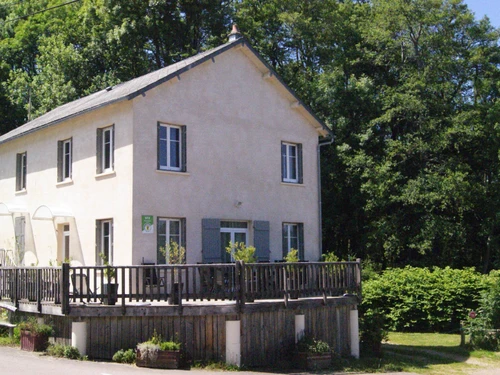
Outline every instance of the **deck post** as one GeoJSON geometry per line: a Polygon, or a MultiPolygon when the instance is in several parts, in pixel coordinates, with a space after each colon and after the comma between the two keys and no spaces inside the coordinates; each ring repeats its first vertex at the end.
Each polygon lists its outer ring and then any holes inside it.
{"type": "Polygon", "coordinates": [[[245,295],[246,295],[245,269],[245,265],[244,261],[235,261],[235,269],[236,275],[235,279],[236,283],[237,297],[239,307],[239,311],[242,311],[244,307],[246,299],[245,295]]]}
{"type": "Polygon", "coordinates": [[[354,309],[350,310],[350,342],[351,354],[354,358],[359,359],[360,354],[359,335],[359,328],[358,311],[355,307],[354,309]]]}
{"type": "Polygon", "coordinates": [[[42,289],[43,285],[42,284],[42,269],[36,269],[36,295],[37,307],[37,311],[40,312],[42,311],[42,289]]]}
{"type": "Polygon", "coordinates": [[[235,365],[239,367],[241,364],[241,336],[240,338],[241,325],[239,320],[234,321],[226,321],[226,363],[228,364],[235,365]]]}
{"type": "Polygon", "coordinates": [[[70,310],[69,301],[69,286],[70,282],[69,281],[70,277],[69,273],[70,269],[70,263],[62,263],[61,281],[60,279],[61,285],[60,289],[61,291],[61,310],[64,315],[68,315],[70,310]]]}
{"type": "Polygon", "coordinates": [[[19,268],[17,268],[14,270],[14,274],[13,291],[13,299],[14,305],[17,309],[19,306],[19,300],[18,296],[19,290],[18,292],[19,284],[19,268]]]}

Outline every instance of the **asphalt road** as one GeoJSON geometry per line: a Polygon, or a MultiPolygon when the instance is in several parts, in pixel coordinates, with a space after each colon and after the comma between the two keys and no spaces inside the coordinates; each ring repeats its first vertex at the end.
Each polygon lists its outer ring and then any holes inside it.
{"type": "MultiPolygon", "coordinates": [[[[0,347],[0,374],[11,375],[57,375],[61,374],[68,375],[145,375],[153,374],[184,375],[209,375],[214,374],[221,375],[220,371],[215,372],[204,370],[165,370],[142,368],[130,365],[119,364],[110,362],[78,361],[52,357],[31,352],[22,351],[18,348],[0,347]]],[[[239,375],[281,375],[274,373],[251,372],[241,371],[233,373],[239,375]]],[[[289,373],[285,375],[297,375],[298,373],[292,374],[289,373]]],[[[306,373],[300,373],[302,375],[309,375],[306,373]]],[[[327,375],[335,375],[332,372],[327,375]]]]}

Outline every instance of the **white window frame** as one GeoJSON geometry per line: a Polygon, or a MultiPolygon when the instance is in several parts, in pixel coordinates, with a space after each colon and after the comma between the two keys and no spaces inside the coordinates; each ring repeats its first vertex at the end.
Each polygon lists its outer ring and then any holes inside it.
{"type": "MultiPolygon", "coordinates": [[[[248,246],[249,242],[249,227],[248,222],[242,221],[226,220],[222,220],[224,221],[221,221],[220,233],[230,233],[230,243],[235,243],[235,234],[241,234],[241,233],[245,234],[245,246],[248,246]],[[224,222],[234,222],[243,223],[247,226],[245,228],[241,228],[225,227],[222,226],[224,222]]],[[[234,262],[234,256],[233,258],[234,250],[233,248],[230,255],[231,261],[232,262],[234,262]]],[[[225,249],[227,245],[227,244],[221,244],[223,247],[223,253],[225,249]]]]}
{"type": "Polygon", "coordinates": [[[27,152],[25,152],[17,154],[17,159],[16,163],[20,165],[16,165],[16,191],[22,191],[26,190],[27,182],[27,152]]]}
{"type": "Polygon", "coordinates": [[[62,142],[62,180],[65,181],[70,180],[72,177],[72,139],[68,139],[63,141],[62,142]],[[68,150],[67,148],[68,145],[68,150]]]}
{"type": "Polygon", "coordinates": [[[101,153],[102,151],[101,167],[102,173],[113,171],[114,146],[113,131],[113,126],[102,128],[102,148],[101,153]],[[106,142],[106,134],[109,133],[109,152],[106,151],[108,142],[106,142]],[[105,166],[109,163],[109,167],[105,166]]]}
{"type": "Polygon", "coordinates": [[[282,142],[282,152],[281,150],[282,164],[284,160],[284,170],[282,165],[282,171],[283,175],[282,177],[282,181],[288,183],[299,183],[299,169],[298,165],[299,161],[299,148],[297,144],[285,142],[282,142]],[[293,148],[295,151],[295,159],[293,163],[291,152],[293,148]],[[290,177],[295,170],[295,178],[290,177]],[[283,154],[283,146],[285,146],[285,151],[283,154]]]}
{"type": "Polygon", "coordinates": [[[161,138],[158,132],[158,148],[163,143],[165,143],[166,155],[166,160],[161,160],[160,155],[160,148],[158,151],[158,165],[160,170],[177,171],[182,171],[183,167],[183,141],[182,137],[183,137],[182,127],[180,126],[167,124],[163,123],[159,123],[159,128],[166,128],[166,138],[161,138]],[[179,166],[172,166],[171,153],[171,144],[174,142],[178,143],[178,153],[177,158],[179,166]],[[178,131],[178,140],[171,140],[171,129],[174,129],[178,131]]]}
{"type": "Polygon", "coordinates": [[[108,263],[109,264],[113,264],[114,259],[113,250],[113,219],[105,219],[103,220],[98,220],[98,224],[96,224],[100,226],[100,238],[96,239],[98,241],[97,252],[97,265],[104,265],[104,261],[100,255],[104,254],[108,263]],[[109,235],[105,235],[105,227],[109,225],[109,235]],[[106,255],[105,248],[105,243],[108,243],[108,252],[106,255]]]}
{"type": "Polygon", "coordinates": [[[302,250],[300,248],[299,250],[300,244],[300,237],[299,224],[295,223],[283,223],[283,231],[284,236],[283,241],[287,240],[286,241],[286,248],[289,253],[292,248],[297,250],[298,251],[302,250]],[[295,228],[297,235],[296,237],[292,237],[292,228],[295,228]],[[296,239],[297,246],[292,246],[292,240],[293,238],[297,238],[296,239]]]}

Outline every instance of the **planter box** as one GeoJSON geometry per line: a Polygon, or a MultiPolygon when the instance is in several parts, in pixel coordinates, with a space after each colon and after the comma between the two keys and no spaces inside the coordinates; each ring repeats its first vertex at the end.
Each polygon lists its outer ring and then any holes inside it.
{"type": "Polygon", "coordinates": [[[24,331],[24,330],[20,332],[20,336],[21,350],[30,351],[43,351],[47,348],[48,344],[48,336],[44,335],[37,334],[33,334],[29,331],[24,331]]]}
{"type": "Polygon", "coordinates": [[[165,351],[159,350],[156,359],[147,358],[141,358],[141,354],[138,349],[136,352],[136,365],[139,367],[162,368],[163,369],[177,369],[182,367],[182,356],[181,351],[165,351]]]}
{"type": "Polygon", "coordinates": [[[317,354],[319,353],[314,353],[296,352],[296,364],[298,368],[311,370],[322,369],[326,369],[331,367],[332,362],[332,353],[325,353],[317,354]]]}

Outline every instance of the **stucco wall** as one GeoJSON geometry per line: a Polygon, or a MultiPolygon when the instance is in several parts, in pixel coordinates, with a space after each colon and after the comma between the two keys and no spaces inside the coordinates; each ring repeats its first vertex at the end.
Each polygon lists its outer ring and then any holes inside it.
{"type": "Polygon", "coordinates": [[[57,260],[62,260],[61,247],[57,240],[62,236],[59,225],[63,223],[70,223],[70,257],[74,264],[95,265],[95,223],[97,219],[113,218],[115,233],[114,244],[115,264],[130,264],[131,232],[130,216],[132,209],[132,154],[133,144],[131,102],[124,102],[107,107],[0,145],[0,202],[21,204],[27,208],[27,213],[10,216],[0,216],[0,248],[13,249],[15,244],[13,224],[14,217],[22,215],[27,218],[26,235],[26,250],[25,265],[37,264],[46,265],[57,260]],[[115,124],[115,173],[107,176],[96,177],[96,129],[115,124]],[[57,183],[57,141],[71,138],[73,139],[72,182],[57,183]],[[27,152],[27,188],[25,192],[16,192],[15,180],[16,168],[16,153],[27,152]],[[74,217],[65,218],[59,217],[49,221],[31,219],[37,208],[42,205],[70,210],[74,217]]]}
{"type": "Polygon", "coordinates": [[[134,262],[156,259],[156,234],[142,234],[141,229],[141,215],[151,215],[163,217],[186,218],[187,236],[187,262],[201,262],[202,218],[214,218],[245,221],[266,220],[270,222],[270,237],[271,259],[282,259],[282,222],[304,222],[305,258],[311,260],[318,260],[320,253],[318,242],[317,131],[297,110],[291,107],[290,95],[273,79],[262,79],[263,72],[244,54],[244,49],[232,49],[162,85],[134,99],[134,187],[133,234],[134,262]],[[178,125],[185,125],[187,130],[187,173],[169,173],[157,171],[157,155],[156,138],[158,121],[178,125]],[[303,144],[303,184],[297,185],[281,183],[281,141],[303,144]],[[235,207],[236,200],[242,202],[240,207],[235,207]]]}

